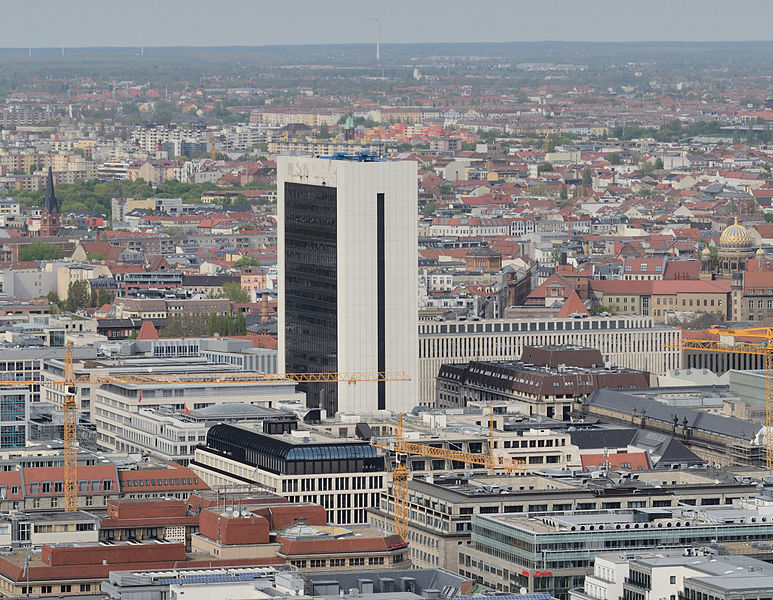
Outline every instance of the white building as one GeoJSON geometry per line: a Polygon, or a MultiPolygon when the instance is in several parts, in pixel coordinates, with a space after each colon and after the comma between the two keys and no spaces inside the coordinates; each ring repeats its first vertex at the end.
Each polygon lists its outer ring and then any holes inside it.
{"type": "Polygon", "coordinates": [[[340,411],[363,414],[381,410],[404,411],[416,405],[417,343],[417,167],[415,162],[394,162],[282,157],[278,159],[278,264],[280,284],[278,298],[279,370],[290,372],[348,372],[405,371],[411,381],[366,382],[307,386],[309,406],[319,406],[331,414],[340,411]]]}

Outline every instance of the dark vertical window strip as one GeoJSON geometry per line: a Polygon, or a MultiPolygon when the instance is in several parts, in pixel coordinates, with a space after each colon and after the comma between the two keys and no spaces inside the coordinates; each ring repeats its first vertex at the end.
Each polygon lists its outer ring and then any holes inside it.
{"type": "MultiPolygon", "coordinates": [[[[385,198],[383,193],[378,193],[377,198],[377,273],[378,341],[378,371],[386,371],[385,310],[385,225],[384,205],[385,198]]],[[[377,382],[378,390],[378,410],[386,410],[386,381],[377,382]]]]}

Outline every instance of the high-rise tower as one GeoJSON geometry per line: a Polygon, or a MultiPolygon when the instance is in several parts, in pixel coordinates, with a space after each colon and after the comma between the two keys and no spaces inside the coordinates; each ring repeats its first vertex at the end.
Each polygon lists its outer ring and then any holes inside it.
{"type": "Polygon", "coordinates": [[[53,176],[51,167],[49,167],[47,176],[46,189],[42,207],[40,226],[40,236],[55,236],[59,234],[60,230],[60,221],[58,201],[54,193],[53,176]]]}
{"type": "Polygon", "coordinates": [[[309,406],[324,408],[330,416],[336,412],[367,414],[378,410],[405,411],[417,405],[418,325],[417,296],[417,165],[413,162],[389,162],[364,159],[279,157],[278,166],[279,359],[287,372],[406,371],[412,381],[365,382],[312,385],[305,386],[309,406]]]}

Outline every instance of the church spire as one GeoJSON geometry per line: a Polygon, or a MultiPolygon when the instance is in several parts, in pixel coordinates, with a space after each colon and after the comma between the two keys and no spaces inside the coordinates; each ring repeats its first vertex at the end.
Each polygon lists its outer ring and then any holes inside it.
{"type": "Polygon", "coordinates": [[[45,194],[43,204],[43,210],[52,213],[56,210],[58,213],[58,202],[54,192],[54,188],[52,168],[49,166],[48,170],[45,194]]]}

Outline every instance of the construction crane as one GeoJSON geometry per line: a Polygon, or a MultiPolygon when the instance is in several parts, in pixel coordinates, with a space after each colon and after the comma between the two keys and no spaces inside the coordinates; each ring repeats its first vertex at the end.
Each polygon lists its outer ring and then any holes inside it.
{"type": "Polygon", "coordinates": [[[737,329],[714,326],[708,330],[718,336],[718,340],[694,340],[682,339],[669,346],[683,350],[696,350],[700,351],[756,355],[764,357],[765,385],[765,443],[766,447],[765,460],[767,469],[773,469],[773,328],[767,327],[737,329]],[[760,340],[760,343],[746,342],[736,342],[734,337],[746,337],[760,340]],[[723,337],[733,337],[732,341],[723,340],[723,337]]]}
{"type": "MultiPolygon", "coordinates": [[[[411,378],[404,372],[341,372],[261,374],[257,373],[196,373],[190,374],[168,373],[153,373],[151,368],[148,373],[124,373],[120,374],[100,373],[87,373],[76,377],[72,354],[72,344],[68,344],[64,353],[64,380],[44,380],[46,384],[64,388],[67,393],[63,404],[64,422],[64,486],[65,512],[77,512],[77,404],[75,398],[78,386],[101,384],[133,384],[137,385],[178,383],[195,384],[207,383],[216,384],[241,383],[254,383],[288,381],[316,383],[346,383],[353,384],[366,381],[407,381],[411,378]]],[[[0,380],[0,387],[13,386],[27,386],[42,383],[35,380],[0,380]]]]}
{"type": "Polygon", "coordinates": [[[408,522],[410,514],[410,509],[408,501],[408,484],[409,474],[404,460],[409,454],[486,466],[490,469],[492,475],[495,468],[510,472],[524,468],[522,464],[502,457],[493,457],[493,407],[491,407],[491,419],[489,425],[489,432],[490,454],[473,453],[435,447],[430,445],[409,442],[405,441],[405,433],[403,415],[399,414],[395,434],[394,445],[380,445],[371,440],[371,445],[378,448],[396,452],[397,464],[393,472],[394,520],[395,532],[399,534],[404,540],[408,540],[408,522]]]}

